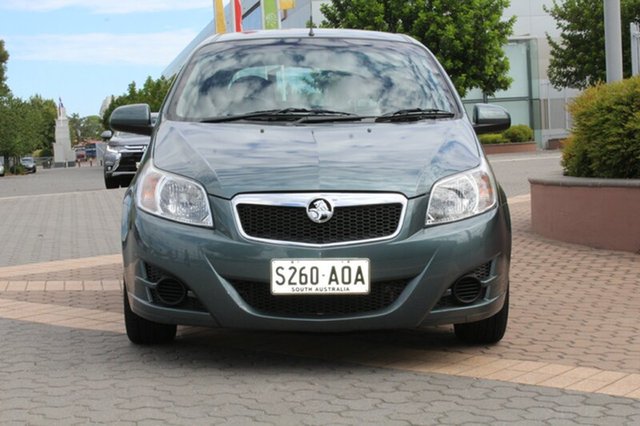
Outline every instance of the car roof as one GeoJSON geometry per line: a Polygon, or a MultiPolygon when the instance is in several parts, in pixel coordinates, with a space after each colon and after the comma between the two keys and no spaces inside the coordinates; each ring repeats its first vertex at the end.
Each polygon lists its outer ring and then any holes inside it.
{"type": "Polygon", "coordinates": [[[202,44],[208,44],[214,42],[239,41],[266,39],[293,38],[343,38],[373,40],[419,43],[411,37],[401,34],[397,34],[382,32],[361,30],[345,29],[313,29],[313,35],[310,35],[310,29],[298,28],[296,29],[274,30],[265,30],[238,32],[234,32],[214,35],[204,40],[202,44]]]}

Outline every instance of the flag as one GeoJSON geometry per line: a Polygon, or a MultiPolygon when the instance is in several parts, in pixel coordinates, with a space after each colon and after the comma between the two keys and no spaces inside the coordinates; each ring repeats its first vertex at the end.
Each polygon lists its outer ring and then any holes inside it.
{"type": "Polygon", "coordinates": [[[261,0],[261,6],[263,21],[263,29],[280,29],[280,20],[278,4],[278,0],[261,0]]]}
{"type": "Polygon", "coordinates": [[[215,33],[227,33],[226,24],[225,13],[223,4],[223,0],[214,0],[215,27],[215,33]]]}
{"type": "Polygon", "coordinates": [[[242,16],[243,18],[241,0],[233,0],[233,5],[234,27],[234,31],[239,32],[243,31],[242,24],[242,16]]]}
{"type": "Polygon", "coordinates": [[[279,4],[280,10],[287,10],[295,8],[295,0],[279,0],[279,4]]]}

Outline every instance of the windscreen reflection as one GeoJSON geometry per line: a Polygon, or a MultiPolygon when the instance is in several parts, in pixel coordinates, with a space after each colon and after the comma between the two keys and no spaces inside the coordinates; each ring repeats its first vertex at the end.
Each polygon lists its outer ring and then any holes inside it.
{"type": "Polygon", "coordinates": [[[378,41],[323,39],[292,39],[210,44],[204,47],[194,56],[181,77],[170,105],[170,114],[174,119],[192,121],[249,113],[257,111],[296,108],[337,111],[364,116],[376,116],[404,109],[421,108],[458,112],[454,98],[446,81],[427,51],[409,43],[390,43],[378,41]]]}

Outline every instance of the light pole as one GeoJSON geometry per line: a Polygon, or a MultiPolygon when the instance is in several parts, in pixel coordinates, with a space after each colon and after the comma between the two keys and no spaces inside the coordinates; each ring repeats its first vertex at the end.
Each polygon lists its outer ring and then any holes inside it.
{"type": "Polygon", "coordinates": [[[623,79],[622,56],[622,44],[621,23],[620,0],[604,0],[604,13],[605,35],[606,69],[607,82],[611,82],[618,81],[623,79]]]}
{"type": "Polygon", "coordinates": [[[630,26],[631,40],[632,62],[632,76],[640,75],[640,23],[631,23],[630,26]]]}

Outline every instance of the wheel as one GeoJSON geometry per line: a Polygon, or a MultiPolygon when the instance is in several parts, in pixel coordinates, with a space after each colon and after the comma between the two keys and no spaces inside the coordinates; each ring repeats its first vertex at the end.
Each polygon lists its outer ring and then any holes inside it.
{"type": "Polygon", "coordinates": [[[119,182],[121,187],[125,188],[129,186],[131,183],[133,179],[133,177],[129,176],[121,176],[119,182]]]}
{"type": "Polygon", "coordinates": [[[507,290],[504,304],[501,310],[491,317],[479,321],[454,325],[454,330],[457,337],[461,340],[468,343],[483,344],[490,344],[499,342],[503,337],[507,328],[509,305],[509,291],[507,290]]]}
{"type": "Polygon", "coordinates": [[[129,302],[126,287],[124,288],[124,316],[126,332],[130,341],[136,344],[149,345],[167,343],[173,340],[176,336],[177,328],[176,324],[162,324],[147,320],[139,316],[132,311],[129,302]]]}
{"type": "Polygon", "coordinates": [[[106,188],[109,189],[115,189],[120,187],[120,180],[117,178],[108,177],[105,175],[104,179],[106,188]]]}

